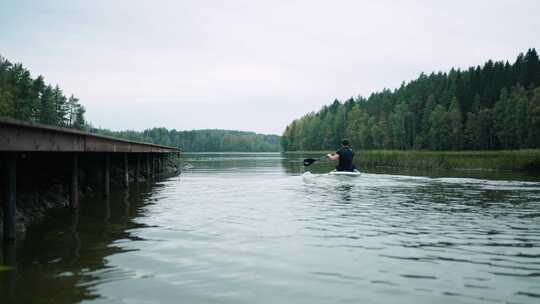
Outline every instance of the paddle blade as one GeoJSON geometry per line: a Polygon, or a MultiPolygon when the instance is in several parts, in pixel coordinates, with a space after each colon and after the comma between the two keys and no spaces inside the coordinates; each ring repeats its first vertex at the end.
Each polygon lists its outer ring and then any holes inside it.
{"type": "Polygon", "coordinates": [[[316,159],[309,158],[308,159],[304,159],[303,163],[305,165],[303,166],[308,166],[312,164],[318,160],[316,159]]]}

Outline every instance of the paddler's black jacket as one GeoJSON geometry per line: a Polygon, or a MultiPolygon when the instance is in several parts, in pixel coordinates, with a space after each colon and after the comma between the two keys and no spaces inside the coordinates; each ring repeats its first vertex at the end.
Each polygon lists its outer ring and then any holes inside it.
{"type": "Polygon", "coordinates": [[[339,155],[339,159],[338,164],[336,167],[337,171],[354,171],[355,168],[353,164],[354,152],[350,147],[346,146],[347,147],[342,147],[338,150],[335,153],[339,155]]]}

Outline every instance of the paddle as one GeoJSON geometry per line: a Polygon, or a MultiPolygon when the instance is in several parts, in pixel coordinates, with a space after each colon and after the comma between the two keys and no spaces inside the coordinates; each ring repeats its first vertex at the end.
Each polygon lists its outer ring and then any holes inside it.
{"type": "Polygon", "coordinates": [[[326,157],[326,156],[322,157],[321,157],[317,159],[310,158],[304,159],[303,164],[305,165],[303,166],[308,166],[312,164],[317,161],[319,161],[327,158],[326,157]]]}

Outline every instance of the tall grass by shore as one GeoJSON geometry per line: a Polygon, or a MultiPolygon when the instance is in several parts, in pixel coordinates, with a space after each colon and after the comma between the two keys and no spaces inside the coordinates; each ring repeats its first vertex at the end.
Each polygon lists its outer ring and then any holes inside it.
{"type": "Polygon", "coordinates": [[[447,151],[443,152],[435,151],[409,151],[387,150],[376,150],[360,151],[357,155],[356,161],[360,167],[374,167],[383,166],[422,169],[458,169],[481,170],[540,170],[540,150],[536,149],[534,150],[496,151],[447,151]]]}
{"type": "Polygon", "coordinates": [[[540,172],[540,149],[528,149],[526,150],[488,151],[449,151],[393,150],[362,150],[356,151],[355,164],[361,168],[388,167],[429,170],[442,169],[475,170],[504,170],[527,171],[535,171],[540,172]]]}

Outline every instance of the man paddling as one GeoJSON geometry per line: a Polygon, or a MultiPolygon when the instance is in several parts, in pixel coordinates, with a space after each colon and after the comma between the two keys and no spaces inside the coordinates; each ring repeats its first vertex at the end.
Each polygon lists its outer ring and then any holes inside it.
{"type": "Polygon", "coordinates": [[[327,158],[331,160],[337,160],[339,164],[335,167],[337,171],[347,171],[352,172],[356,169],[353,164],[354,152],[350,146],[348,140],[343,140],[341,143],[341,147],[335,153],[331,154],[327,154],[327,158]]]}

